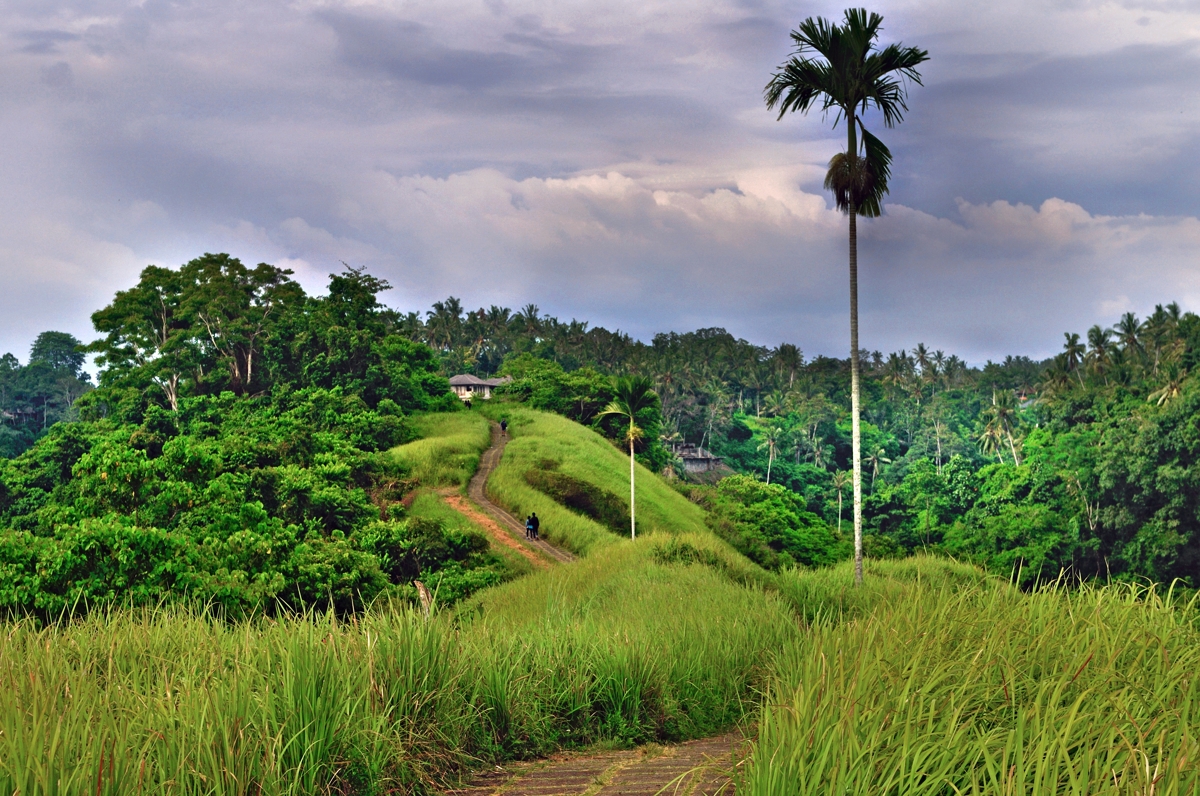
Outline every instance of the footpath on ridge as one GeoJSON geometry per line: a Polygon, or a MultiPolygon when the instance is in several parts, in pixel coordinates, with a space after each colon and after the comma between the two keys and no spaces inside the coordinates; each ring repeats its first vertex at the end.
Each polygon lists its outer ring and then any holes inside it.
{"type": "Polygon", "coordinates": [[[659,796],[732,796],[733,790],[730,773],[742,757],[743,736],[737,732],[666,747],[654,746],[625,751],[615,751],[589,755],[561,755],[547,760],[512,764],[479,773],[463,787],[442,792],[447,796],[659,796]]]}
{"type": "Polygon", "coordinates": [[[534,550],[555,561],[564,563],[576,560],[574,555],[544,540],[533,540],[525,538],[525,526],[502,507],[491,501],[486,494],[487,480],[498,465],[508,440],[507,435],[501,432],[499,425],[493,422],[491,426],[491,445],[481,456],[479,468],[468,484],[468,497],[491,517],[481,517],[461,495],[443,494],[444,499],[453,508],[481,525],[494,536],[499,543],[515,549],[537,566],[546,566],[545,560],[535,554],[534,550]]]}
{"type": "MultiPolygon", "coordinates": [[[[737,732],[670,746],[651,745],[636,749],[586,754],[559,754],[543,760],[513,763],[478,772],[460,788],[442,791],[444,796],[733,796],[730,774],[743,757],[744,737],[737,732]]],[[[516,550],[540,568],[550,566],[550,560],[566,563],[576,559],[572,554],[543,540],[526,539],[524,524],[486,495],[487,480],[500,462],[508,439],[495,422],[491,424],[491,446],[482,454],[478,470],[468,483],[468,499],[448,489],[440,492],[447,504],[479,524],[499,543],[516,550]]]]}

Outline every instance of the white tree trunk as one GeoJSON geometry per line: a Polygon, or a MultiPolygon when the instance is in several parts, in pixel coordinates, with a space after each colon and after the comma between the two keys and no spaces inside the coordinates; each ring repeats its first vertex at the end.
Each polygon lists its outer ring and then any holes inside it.
{"type": "MultiPolygon", "coordinates": [[[[852,204],[849,214],[849,247],[851,346],[852,457],[852,476],[854,500],[854,547],[856,584],[861,584],[863,578],[862,523],[861,435],[860,420],[860,371],[858,327],[857,237],[856,232],[856,213],[852,204]]],[[[849,124],[855,123],[852,117],[849,124]]]]}
{"type": "Polygon", "coordinates": [[[631,434],[630,445],[630,477],[631,499],[631,540],[636,538],[635,507],[635,472],[634,443],[631,434]]]}

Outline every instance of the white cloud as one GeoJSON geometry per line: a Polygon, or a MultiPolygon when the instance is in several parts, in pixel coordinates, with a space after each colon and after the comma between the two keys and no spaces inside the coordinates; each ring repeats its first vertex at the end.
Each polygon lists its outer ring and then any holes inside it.
{"type": "MultiPolygon", "coordinates": [[[[398,286],[388,299],[417,310],[452,292],[473,304],[536,302],[554,312],[638,332],[721,324],[766,344],[791,338],[813,352],[845,349],[845,223],[820,188],[824,165],[844,141],[819,114],[776,122],[761,104],[762,85],[790,48],[786,30],[811,10],[790,3],[669,0],[563,3],[540,0],[307,0],[287,4],[212,0],[183,4],[15,0],[0,23],[0,153],[0,236],[0,347],[22,352],[37,332],[54,326],[86,336],[88,316],[149,262],[177,264],[212,249],[292,266],[307,289],[320,290],[341,261],[373,268],[398,286]]],[[[1194,4],[1092,1],[988,3],[886,1],[886,35],[930,49],[926,88],[915,88],[906,124],[884,134],[896,153],[895,205],[862,228],[864,338],[870,347],[895,348],[924,341],[975,359],[1011,352],[1046,353],[1062,332],[1175,298],[1196,309],[1200,208],[1195,193],[1200,91],[1195,74],[1200,15],[1194,4]]],[[[841,5],[811,9],[840,15],[841,5]]]]}

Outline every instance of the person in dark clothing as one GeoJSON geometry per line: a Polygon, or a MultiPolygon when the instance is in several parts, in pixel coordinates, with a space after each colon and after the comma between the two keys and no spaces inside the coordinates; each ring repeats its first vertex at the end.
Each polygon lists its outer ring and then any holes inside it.
{"type": "Polygon", "coordinates": [[[533,520],[532,516],[527,517],[525,525],[525,535],[527,539],[533,539],[533,520]]]}
{"type": "Polygon", "coordinates": [[[472,408],[472,403],[470,399],[468,399],[464,402],[465,406],[468,410],[472,408]]]}
{"type": "Polygon", "coordinates": [[[502,419],[500,422],[500,426],[502,434],[506,434],[508,424],[506,419],[502,419]]]}
{"type": "Polygon", "coordinates": [[[539,532],[540,522],[535,512],[530,515],[530,523],[532,527],[532,537],[535,541],[539,539],[539,532]]]}

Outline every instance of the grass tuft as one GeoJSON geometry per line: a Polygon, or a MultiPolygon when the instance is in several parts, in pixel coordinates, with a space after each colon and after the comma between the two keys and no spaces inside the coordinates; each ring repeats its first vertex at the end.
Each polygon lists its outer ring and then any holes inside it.
{"type": "Polygon", "coordinates": [[[418,414],[409,419],[419,439],[392,449],[391,454],[406,467],[420,485],[426,487],[451,487],[464,488],[478,467],[480,456],[490,443],[490,428],[486,418],[476,412],[463,412],[418,414]]]}

